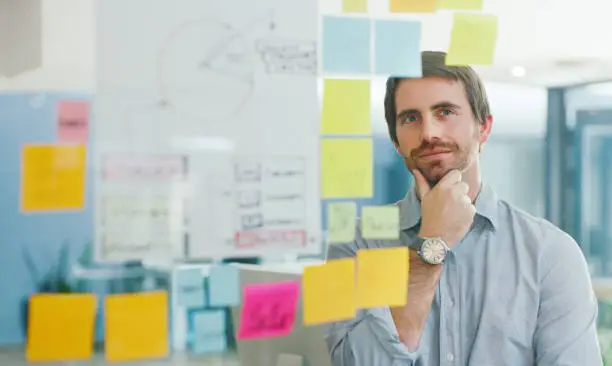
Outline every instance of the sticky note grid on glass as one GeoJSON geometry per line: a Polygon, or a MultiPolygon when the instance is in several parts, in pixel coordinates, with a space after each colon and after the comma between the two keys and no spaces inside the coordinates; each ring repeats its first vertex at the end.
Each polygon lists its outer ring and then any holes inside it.
{"type": "Polygon", "coordinates": [[[362,236],[367,239],[398,239],[400,230],[399,225],[399,210],[398,206],[392,205],[388,206],[366,206],[362,207],[361,218],[361,224],[362,236]]]}
{"type": "Polygon", "coordinates": [[[336,203],[329,203],[327,206],[327,221],[328,243],[335,243],[350,242],[354,240],[355,236],[355,228],[357,217],[357,206],[355,202],[340,202],[336,203]]]}
{"type": "Polygon", "coordinates": [[[395,13],[431,13],[435,12],[436,8],[436,0],[389,0],[389,8],[390,12],[395,13]]]}
{"type": "Polygon", "coordinates": [[[371,197],[373,193],[373,147],[371,138],[342,139],[344,138],[334,139],[321,139],[321,184],[322,198],[326,199],[333,198],[364,198],[371,197]]]}
{"type": "Polygon", "coordinates": [[[370,39],[371,35],[370,24],[370,20],[366,19],[326,16],[323,19],[322,65],[323,72],[332,73],[357,74],[369,74],[371,69],[370,60],[370,39]]]}
{"type": "Polygon", "coordinates": [[[371,308],[385,306],[401,306],[406,304],[407,300],[409,272],[409,252],[407,247],[396,247],[394,248],[364,249],[357,251],[357,306],[360,308],[371,308]]]}
{"type": "Polygon", "coordinates": [[[422,73],[420,43],[421,45],[421,24],[417,21],[391,20],[377,20],[375,23],[375,73],[387,76],[408,77],[421,77],[422,73]],[[397,47],[399,43],[402,47],[397,47]]]}
{"type": "Polygon", "coordinates": [[[321,134],[339,134],[348,135],[355,134],[368,135],[371,133],[370,110],[370,80],[334,79],[325,79],[321,129],[321,134]]]}

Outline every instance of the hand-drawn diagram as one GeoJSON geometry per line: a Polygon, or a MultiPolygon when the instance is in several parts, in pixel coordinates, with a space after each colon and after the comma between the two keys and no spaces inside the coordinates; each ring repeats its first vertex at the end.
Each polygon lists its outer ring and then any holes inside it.
{"type": "Polygon", "coordinates": [[[273,74],[317,74],[317,44],[313,41],[272,40],[259,40],[257,43],[257,51],[265,65],[266,72],[273,74]]]}
{"type": "Polygon", "coordinates": [[[236,199],[236,212],[237,216],[236,239],[236,247],[249,248],[262,246],[271,247],[277,246],[288,247],[300,247],[306,245],[306,171],[305,160],[300,158],[284,158],[264,159],[259,161],[247,160],[242,160],[235,163],[236,199]]]}
{"type": "Polygon", "coordinates": [[[106,181],[157,182],[164,182],[177,181],[186,179],[188,158],[186,156],[163,154],[133,154],[114,153],[102,155],[102,179],[106,181]]]}

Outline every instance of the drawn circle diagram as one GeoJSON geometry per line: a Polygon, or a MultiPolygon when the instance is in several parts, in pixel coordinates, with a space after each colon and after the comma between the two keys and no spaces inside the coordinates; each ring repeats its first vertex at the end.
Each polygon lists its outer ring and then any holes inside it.
{"type": "Polygon", "coordinates": [[[206,122],[231,122],[231,118],[241,110],[249,101],[253,94],[256,62],[256,55],[251,50],[252,45],[245,36],[245,30],[238,29],[229,24],[211,19],[203,19],[185,23],[176,28],[169,36],[160,48],[157,67],[159,87],[163,104],[174,109],[185,117],[200,119],[206,122]]]}

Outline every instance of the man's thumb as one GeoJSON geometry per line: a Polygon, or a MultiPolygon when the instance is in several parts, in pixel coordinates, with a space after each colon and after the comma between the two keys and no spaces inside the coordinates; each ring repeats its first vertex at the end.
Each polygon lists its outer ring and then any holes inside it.
{"type": "Polygon", "coordinates": [[[422,174],[418,169],[414,169],[412,172],[414,178],[418,196],[421,200],[426,194],[428,194],[431,189],[428,182],[427,181],[422,174]]]}

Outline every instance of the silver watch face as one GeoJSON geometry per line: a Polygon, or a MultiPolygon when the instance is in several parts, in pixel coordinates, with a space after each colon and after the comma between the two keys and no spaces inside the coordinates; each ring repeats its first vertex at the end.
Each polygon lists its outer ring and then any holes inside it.
{"type": "Polygon", "coordinates": [[[429,238],[424,241],[422,246],[421,251],[422,258],[427,262],[433,264],[441,264],[445,258],[446,252],[446,247],[444,243],[439,239],[433,238],[429,238]]]}

